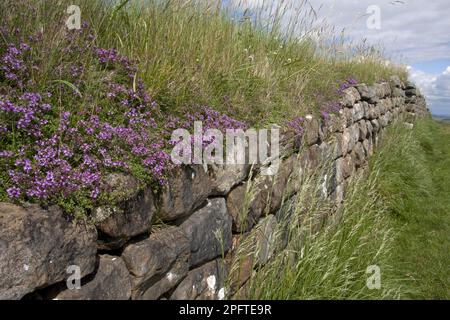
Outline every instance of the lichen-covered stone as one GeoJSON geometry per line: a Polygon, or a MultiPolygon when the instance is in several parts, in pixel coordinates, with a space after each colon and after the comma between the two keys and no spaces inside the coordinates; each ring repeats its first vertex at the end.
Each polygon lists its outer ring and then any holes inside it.
{"type": "Polygon", "coordinates": [[[211,178],[212,190],[211,194],[217,196],[225,195],[229,193],[232,188],[244,181],[247,177],[249,173],[250,169],[250,163],[244,164],[227,164],[219,165],[213,164],[209,166],[208,170],[211,178]]]}
{"type": "Polygon", "coordinates": [[[361,167],[365,162],[366,158],[365,159],[365,154],[363,146],[364,145],[360,142],[358,142],[355,146],[355,147],[352,151],[351,158],[352,156],[352,160],[356,167],[357,168],[361,167]]]}
{"type": "Polygon", "coordinates": [[[368,136],[368,132],[367,125],[365,120],[361,120],[358,122],[359,134],[359,141],[361,141],[367,138],[368,136]]]}
{"type": "Polygon", "coordinates": [[[348,154],[348,155],[342,158],[337,159],[336,162],[336,183],[337,185],[341,184],[344,180],[351,176],[355,168],[355,166],[351,154],[348,154]]]}
{"type": "Polygon", "coordinates": [[[367,86],[366,84],[360,84],[356,86],[356,87],[359,92],[361,96],[361,100],[366,101],[367,101],[372,104],[374,104],[378,103],[379,99],[375,88],[371,86],[367,86]]]}
{"type": "Polygon", "coordinates": [[[352,87],[348,88],[343,91],[342,104],[347,107],[352,107],[355,103],[361,99],[361,98],[360,94],[356,88],[352,87]]]}
{"type": "Polygon", "coordinates": [[[226,296],[226,290],[225,286],[227,278],[227,271],[225,266],[221,259],[217,259],[190,271],[177,287],[171,295],[169,299],[176,300],[223,300],[226,296]]]}
{"type": "Polygon", "coordinates": [[[364,105],[368,103],[366,102],[362,102],[354,105],[353,110],[354,108],[354,121],[356,122],[360,120],[364,117],[365,109],[364,105]]]}

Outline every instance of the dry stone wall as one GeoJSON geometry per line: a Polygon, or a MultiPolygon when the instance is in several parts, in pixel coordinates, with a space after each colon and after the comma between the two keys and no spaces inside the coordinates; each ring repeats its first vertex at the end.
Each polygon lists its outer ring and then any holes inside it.
{"type": "Polygon", "coordinates": [[[162,192],[155,196],[150,189],[141,190],[133,177],[113,173],[108,179],[113,192],[128,194],[128,199],[114,206],[96,208],[93,212],[95,226],[79,221],[69,221],[57,206],[44,209],[36,205],[21,207],[7,203],[0,203],[0,299],[224,299],[243,286],[256,266],[265,264],[276,249],[284,245],[269,246],[278,223],[283,218],[280,209],[283,203],[302,189],[302,177],[309,171],[315,170],[324,159],[331,159],[331,174],[324,178],[323,193],[338,205],[344,201],[349,178],[362,168],[377,146],[386,126],[398,120],[412,127],[416,118],[429,114],[425,100],[413,83],[401,83],[400,78],[392,77],[390,81],[370,86],[362,84],[346,89],[342,101],[343,107],[338,115],[332,115],[325,123],[310,115],[305,118],[305,133],[302,140],[285,132],[282,136],[282,163],[276,177],[258,175],[259,169],[244,165],[209,166],[207,171],[201,166],[181,166],[176,169],[162,192]],[[256,250],[257,254],[243,261],[238,275],[229,282],[230,260],[236,250],[256,250]],[[82,289],[68,290],[66,283],[68,277],[67,268],[72,265],[80,267],[82,289]]]}

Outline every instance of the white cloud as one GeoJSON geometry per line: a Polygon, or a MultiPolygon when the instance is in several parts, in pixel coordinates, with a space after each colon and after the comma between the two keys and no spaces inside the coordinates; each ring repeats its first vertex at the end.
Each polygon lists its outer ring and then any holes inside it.
{"type": "MultiPolygon", "coordinates": [[[[284,19],[285,24],[294,17],[294,20],[305,22],[302,18],[311,14],[311,6],[317,15],[316,25],[327,23],[334,26],[336,31],[344,30],[345,35],[357,41],[366,39],[373,44],[378,44],[382,43],[388,53],[398,60],[402,57],[404,63],[413,64],[420,62],[442,59],[450,59],[450,12],[450,6],[448,0],[399,0],[322,0],[312,1],[290,0],[227,0],[232,4],[239,7],[243,11],[247,8],[259,13],[266,12],[262,16],[270,16],[277,12],[286,12],[284,19]],[[380,7],[381,29],[368,29],[367,22],[369,15],[366,10],[373,5],[380,7]],[[297,18],[299,8],[303,8],[303,13],[297,18]]],[[[301,33],[305,28],[300,27],[297,32],[301,33]]]]}
{"type": "MultiPolygon", "coordinates": [[[[315,26],[326,24],[334,26],[337,33],[343,30],[346,38],[357,42],[365,39],[371,44],[383,46],[388,57],[397,62],[414,65],[419,63],[450,59],[450,5],[448,0],[377,0],[319,0],[315,1],[291,0],[223,0],[238,6],[243,13],[246,8],[258,13],[259,18],[270,17],[276,12],[287,12],[282,20],[282,26],[288,25],[290,21],[300,21],[298,25],[297,34],[301,35],[307,27],[308,19],[303,21],[302,16],[311,15],[311,6],[316,14],[315,26]],[[366,24],[370,15],[366,11],[372,4],[380,7],[381,29],[369,29],[366,24]],[[298,16],[299,7],[304,11],[298,16]]],[[[450,65],[442,74],[431,74],[423,71],[410,68],[410,78],[419,85],[426,96],[433,112],[450,114],[450,65]]]]}
{"type": "Polygon", "coordinates": [[[436,114],[445,115],[450,115],[450,65],[445,71],[437,75],[428,73],[409,67],[408,68],[410,79],[418,85],[422,92],[426,97],[432,112],[436,114]]]}

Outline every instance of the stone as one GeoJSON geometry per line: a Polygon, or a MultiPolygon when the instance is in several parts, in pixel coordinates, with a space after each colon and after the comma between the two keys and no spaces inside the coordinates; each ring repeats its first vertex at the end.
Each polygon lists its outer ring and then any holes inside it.
{"type": "Polygon", "coordinates": [[[361,120],[358,122],[359,134],[359,140],[361,141],[367,138],[368,136],[368,132],[366,122],[365,120],[361,120]]]}
{"type": "Polygon", "coordinates": [[[405,91],[400,88],[396,88],[398,87],[392,89],[392,96],[395,97],[405,98],[406,94],[405,96],[405,91]]]}
{"type": "Polygon", "coordinates": [[[336,159],[345,155],[343,152],[348,150],[348,143],[347,141],[347,145],[344,145],[343,137],[343,133],[336,133],[330,142],[331,149],[333,150],[333,158],[336,159]],[[344,149],[345,146],[345,151],[344,149]]]}
{"type": "Polygon", "coordinates": [[[101,255],[99,258],[99,266],[92,280],[85,284],[82,284],[81,289],[75,289],[71,290],[67,289],[58,294],[53,300],[128,300],[131,296],[131,287],[130,276],[123,260],[119,257],[107,255],[101,255]]]}
{"type": "Polygon", "coordinates": [[[380,116],[378,120],[379,120],[379,123],[382,128],[386,127],[388,124],[389,120],[387,115],[385,114],[381,116],[380,116]]]}
{"type": "Polygon", "coordinates": [[[100,249],[116,249],[120,247],[132,237],[149,232],[153,216],[156,211],[152,189],[148,188],[140,189],[138,181],[132,176],[120,174],[110,174],[107,179],[111,198],[120,199],[116,205],[111,206],[107,205],[98,207],[93,210],[93,217],[96,222],[96,226],[100,233],[99,246],[100,249]],[[117,193],[117,197],[113,196],[117,193]]]}
{"type": "Polygon", "coordinates": [[[360,94],[356,88],[354,87],[349,87],[343,91],[342,104],[347,107],[352,107],[357,101],[361,100],[361,98],[360,94]]]}
{"type": "Polygon", "coordinates": [[[339,113],[338,113],[334,123],[332,124],[335,132],[341,132],[341,134],[346,127],[347,127],[347,116],[345,110],[347,108],[343,108],[339,110],[339,113]]]}
{"type": "Polygon", "coordinates": [[[286,187],[287,189],[288,182],[293,170],[294,157],[289,157],[288,159],[282,160],[280,165],[278,171],[274,177],[273,175],[273,184],[271,188],[271,192],[269,200],[269,208],[268,213],[276,213],[281,206],[282,202],[285,197],[288,198],[293,194],[290,192],[286,192],[286,187]]]}
{"type": "Polygon", "coordinates": [[[232,232],[232,219],[227,210],[225,198],[215,198],[209,200],[207,205],[195,212],[179,226],[185,233],[189,240],[191,253],[189,259],[189,265],[190,267],[199,265],[204,262],[209,261],[227,252],[231,248],[232,232]]]}
{"type": "Polygon", "coordinates": [[[172,221],[189,216],[192,212],[203,204],[212,191],[212,184],[209,175],[201,165],[196,165],[188,166],[182,165],[177,167],[169,178],[161,194],[161,204],[156,215],[164,221],[172,221]]]}
{"type": "Polygon", "coordinates": [[[360,168],[365,162],[365,154],[366,156],[363,146],[364,145],[360,142],[358,142],[355,146],[355,147],[352,151],[351,158],[352,156],[352,162],[355,164],[356,168],[360,168]]]}
{"type": "Polygon", "coordinates": [[[237,259],[241,260],[237,263],[243,263],[250,264],[251,261],[252,268],[265,265],[269,259],[273,256],[276,248],[276,243],[275,234],[277,226],[277,218],[273,215],[268,215],[260,220],[256,226],[247,234],[243,235],[236,248],[239,252],[237,259]],[[248,256],[252,259],[247,260],[248,256]]]}
{"type": "Polygon", "coordinates": [[[418,93],[416,89],[417,88],[413,88],[405,90],[405,93],[406,97],[413,97],[418,95],[418,93]]]}
{"type": "Polygon", "coordinates": [[[369,86],[368,86],[365,84],[360,84],[356,86],[356,87],[359,92],[361,96],[361,100],[366,101],[367,101],[372,104],[374,104],[378,103],[379,99],[375,87],[369,86]]]}
{"type": "Polygon", "coordinates": [[[170,297],[171,300],[223,300],[226,295],[226,291],[225,286],[227,278],[227,271],[225,266],[220,259],[217,259],[190,271],[173,292],[170,297]]]}
{"type": "Polygon", "coordinates": [[[336,160],[336,183],[337,185],[341,184],[344,180],[351,176],[355,168],[355,166],[351,154],[348,154],[346,157],[340,158],[336,160]]]}
{"type": "Polygon", "coordinates": [[[411,112],[407,112],[405,117],[405,121],[408,123],[414,123],[417,117],[416,113],[411,112]]]}
{"type": "Polygon", "coordinates": [[[365,154],[366,158],[370,158],[368,157],[372,156],[373,152],[372,146],[371,139],[367,139],[362,142],[363,143],[363,147],[365,154]]]}
{"type": "Polygon", "coordinates": [[[254,182],[250,184],[247,182],[233,189],[228,195],[226,201],[228,212],[232,218],[232,230],[235,232],[246,232],[252,228],[263,214],[269,201],[270,185],[269,179],[264,178],[259,182],[254,182]]]}
{"type": "Polygon", "coordinates": [[[384,101],[387,111],[392,111],[394,107],[393,100],[391,98],[388,98],[384,99],[384,101]]]}
{"type": "Polygon", "coordinates": [[[228,286],[231,290],[230,294],[232,294],[249,280],[252,275],[254,267],[254,263],[255,259],[254,254],[251,250],[253,245],[252,238],[249,237],[247,232],[247,234],[241,234],[233,236],[233,244],[231,253],[228,258],[228,266],[229,273],[228,277],[229,281],[229,285],[228,286]]]}
{"type": "Polygon", "coordinates": [[[356,123],[349,129],[351,129],[351,133],[352,143],[354,145],[359,141],[360,135],[360,128],[358,123],[356,123]]]}
{"type": "Polygon", "coordinates": [[[250,169],[250,164],[246,163],[247,164],[229,164],[217,165],[215,164],[209,165],[208,169],[210,172],[210,177],[212,186],[212,190],[211,195],[218,196],[222,196],[228,194],[232,188],[244,181],[247,177],[249,173],[250,169]]]}
{"type": "Polygon", "coordinates": [[[405,84],[404,88],[406,89],[404,90],[409,90],[416,89],[416,85],[414,83],[410,81],[406,81],[405,84]]]}
{"type": "Polygon", "coordinates": [[[134,299],[156,299],[174,287],[187,273],[189,269],[189,265],[190,245],[189,240],[182,229],[177,227],[171,226],[151,233],[149,238],[127,245],[123,251],[122,257],[131,275],[133,296],[134,299]]]}
{"type": "Polygon", "coordinates": [[[354,108],[345,108],[344,111],[346,122],[346,127],[350,127],[356,121],[355,110],[354,108]]]}
{"type": "Polygon", "coordinates": [[[383,82],[381,83],[380,84],[380,88],[382,93],[382,97],[384,98],[388,97],[392,94],[392,90],[390,85],[389,82],[383,82]]]}
{"type": "Polygon", "coordinates": [[[140,290],[146,290],[141,293],[137,291],[133,293],[132,298],[136,300],[150,300],[163,299],[164,295],[168,295],[170,290],[176,287],[180,282],[187,274],[189,270],[188,265],[186,262],[188,256],[184,256],[185,258],[176,260],[173,265],[171,265],[169,270],[164,274],[160,274],[148,280],[147,282],[140,286],[140,290]]]}
{"type": "Polygon", "coordinates": [[[390,77],[389,82],[391,86],[391,89],[396,88],[402,88],[403,86],[403,84],[399,77],[400,76],[394,75],[390,77]]]}
{"type": "Polygon", "coordinates": [[[353,110],[354,108],[354,120],[355,122],[361,120],[364,116],[365,112],[365,108],[364,105],[368,103],[366,102],[362,102],[354,105],[353,110]]]}
{"type": "Polygon", "coordinates": [[[365,114],[366,112],[365,118],[371,120],[371,119],[375,119],[378,117],[379,111],[378,107],[376,105],[368,104],[367,103],[367,107],[365,109],[365,114]]]}
{"type": "Polygon", "coordinates": [[[371,137],[374,131],[373,129],[373,125],[372,125],[371,121],[366,121],[367,133],[367,137],[371,137]]]}
{"type": "Polygon", "coordinates": [[[384,115],[387,111],[387,107],[386,102],[383,98],[383,100],[380,100],[380,101],[377,106],[378,106],[379,112],[380,110],[380,115],[384,115]]]}
{"type": "Polygon", "coordinates": [[[320,129],[319,122],[316,118],[311,115],[307,115],[305,118],[304,125],[304,142],[309,146],[313,145],[317,143],[319,139],[319,131],[320,129]]]}
{"type": "Polygon", "coordinates": [[[277,218],[273,215],[269,215],[261,220],[255,228],[251,233],[251,237],[255,238],[256,251],[255,249],[256,257],[256,266],[264,266],[273,255],[275,250],[275,235],[277,224],[277,218]]]}
{"type": "Polygon", "coordinates": [[[300,153],[298,158],[299,164],[303,169],[304,172],[308,174],[312,173],[318,168],[321,163],[322,159],[322,151],[318,144],[316,144],[311,146],[307,149],[300,153]]]}
{"type": "Polygon", "coordinates": [[[342,135],[341,150],[343,151],[339,152],[344,156],[348,153],[350,152],[353,147],[353,141],[351,133],[351,129],[347,128],[346,128],[343,133],[342,135]]]}
{"type": "Polygon", "coordinates": [[[373,128],[373,133],[378,133],[380,131],[381,127],[378,120],[376,119],[372,120],[371,119],[371,123],[373,128]]]}
{"type": "Polygon", "coordinates": [[[94,271],[96,262],[97,240],[97,234],[95,228],[89,228],[84,221],[71,221],[63,216],[62,210],[55,206],[45,210],[36,205],[32,205],[25,208],[8,203],[0,203],[0,299],[20,299],[28,293],[64,280],[71,274],[66,273],[68,266],[75,265],[80,267],[81,275],[86,276],[94,271]]]}
{"type": "Polygon", "coordinates": [[[344,183],[340,183],[342,184],[337,185],[334,191],[330,196],[333,201],[338,205],[343,203],[344,202],[345,194],[344,190],[345,188],[344,183]]]}

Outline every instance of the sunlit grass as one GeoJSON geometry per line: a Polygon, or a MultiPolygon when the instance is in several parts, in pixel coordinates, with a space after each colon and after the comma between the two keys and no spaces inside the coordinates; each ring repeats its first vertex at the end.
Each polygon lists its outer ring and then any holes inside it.
{"type": "MultiPolygon", "coordinates": [[[[347,195],[345,205],[338,210],[325,201],[311,195],[320,194],[321,180],[317,178],[323,175],[320,170],[303,185],[301,193],[292,201],[285,203],[284,210],[288,221],[281,220],[272,245],[276,246],[288,230],[290,240],[285,249],[274,255],[265,266],[259,267],[235,298],[270,299],[448,299],[450,295],[450,284],[448,276],[448,268],[450,260],[450,199],[448,195],[450,188],[450,126],[437,124],[429,118],[417,122],[413,131],[400,124],[389,129],[380,148],[376,152],[365,175],[355,178],[347,195]],[[365,283],[372,273],[366,273],[368,266],[377,265],[381,273],[381,289],[369,289],[365,283]],[[317,222],[326,217],[323,227],[317,229],[317,222]]],[[[244,251],[237,255],[234,270],[239,270],[239,263],[247,261],[246,257],[259,253],[244,251]]]]}
{"type": "MultiPolygon", "coordinates": [[[[183,114],[191,111],[203,104],[257,126],[283,122],[296,116],[317,111],[325,101],[335,98],[335,91],[340,81],[352,77],[361,82],[370,83],[386,79],[392,74],[406,75],[403,69],[384,64],[384,59],[374,48],[345,42],[342,35],[326,25],[317,24],[315,14],[307,3],[282,1],[277,8],[269,1],[264,1],[262,8],[246,9],[245,2],[231,1],[232,5],[224,6],[221,1],[135,0],[126,1],[82,0],[77,3],[81,7],[82,21],[88,21],[96,38],[92,43],[105,48],[115,48],[139,62],[138,76],[143,78],[146,85],[165,113],[170,114],[183,114]]],[[[58,44],[68,15],[65,10],[72,2],[64,0],[56,1],[41,1],[37,12],[17,12],[12,1],[6,0],[0,4],[3,13],[10,13],[5,19],[14,19],[16,24],[23,29],[31,31],[44,30],[44,39],[41,52],[33,52],[45,59],[47,68],[34,76],[45,85],[49,71],[63,58],[58,51],[58,44]]],[[[94,85],[83,89],[89,91],[97,90],[94,85]]],[[[83,62],[84,57],[80,56],[78,62],[83,62]]]]}

